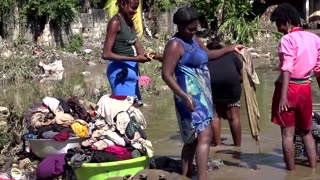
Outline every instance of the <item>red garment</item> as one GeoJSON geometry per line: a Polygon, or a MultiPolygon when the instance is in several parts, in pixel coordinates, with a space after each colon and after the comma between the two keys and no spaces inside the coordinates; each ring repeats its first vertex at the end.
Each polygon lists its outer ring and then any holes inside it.
{"type": "Polygon", "coordinates": [[[123,100],[127,99],[127,96],[113,95],[108,96],[113,99],[119,100],[123,100]]]}
{"type": "Polygon", "coordinates": [[[61,132],[53,137],[54,140],[59,141],[64,141],[68,140],[70,136],[69,133],[70,132],[67,132],[63,131],[65,132],[61,132]]]}
{"type": "Polygon", "coordinates": [[[124,160],[131,159],[131,152],[126,149],[126,148],[119,146],[109,146],[111,147],[107,147],[107,148],[103,150],[105,151],[116,156],[118,160],[124,160]]]}
{"type": "Polygon", "coordinates": [[[298,31],[303,31],[303,28],[299,27],[295,27],[291,29],[290,32],[290,33],[298,31]]]}
{"type": "Polygon", "coordinates": [[[311,88],[310,83],[303,84],[299,84],[294,82],[290,82],[288,88],[288,92],[287,97],[290,107],[288,111],[280,113],[278,111],[279,101],[280,103],[282,84],[277,82],[275,85],[275,89],[272,102],[272,117],[271,121],[276,124],[282,127],[290,127],[295,126],[301,130],[310,130],[312,123],[312,103],[311,88]]]}

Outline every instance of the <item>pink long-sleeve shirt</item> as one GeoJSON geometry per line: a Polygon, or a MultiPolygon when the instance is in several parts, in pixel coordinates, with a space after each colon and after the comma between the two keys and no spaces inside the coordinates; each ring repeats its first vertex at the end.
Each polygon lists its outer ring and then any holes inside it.
{"type": "Polygon", "coordinates": [[[280,71],[283,72],[285,71],[290,72],[291,75],[290,78],[299,79],[307,79],[310,77],[312,70],[313,70],[316,77],[320,77],[320,38],[315,34],[310,32],[304,31],[294,31],[283,36],[280,42],[279,49],[278,48],[280,63],[280,71]]]}

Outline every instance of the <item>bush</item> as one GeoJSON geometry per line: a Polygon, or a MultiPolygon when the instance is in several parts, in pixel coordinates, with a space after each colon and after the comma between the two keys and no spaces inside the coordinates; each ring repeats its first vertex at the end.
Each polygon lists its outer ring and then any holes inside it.
{"type": "Polygon", "coordinates": [[[70,52],[79,52],[83,45],[83,37],[79,34],[74,34],[73,36],[72,34],[69,45],[67,49],[70,52]]]}

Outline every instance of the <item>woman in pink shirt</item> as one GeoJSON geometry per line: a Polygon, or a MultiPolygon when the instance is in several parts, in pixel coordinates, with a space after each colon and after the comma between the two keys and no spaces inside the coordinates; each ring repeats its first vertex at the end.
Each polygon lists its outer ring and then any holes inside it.
{"type": "Polygon", "coordinates": [[[275,88],[272,103],[272,122],[280,126],[281,127],[282,141],[282,145],[286,166],[288,170],[295,170],[294,145],[293,141],[296,127],[298,129],[304,142],[310,167],[316,169],[316,150],[314,140],[311,134],[312,112],[312,101],[310,81],[311,72],[314,71],[319,85],[320,75],[320,39],[317,35],[305,31],[300,27],[301,25],[299,14],[295,8],[289,4],[285,3],[278,6],[273,12],[271,16],[271,21],[276,23],[279,32],[284,34],[280,42],[278,51],[280,62],[279,66],[281,74],[275,83],[275,88]]]}

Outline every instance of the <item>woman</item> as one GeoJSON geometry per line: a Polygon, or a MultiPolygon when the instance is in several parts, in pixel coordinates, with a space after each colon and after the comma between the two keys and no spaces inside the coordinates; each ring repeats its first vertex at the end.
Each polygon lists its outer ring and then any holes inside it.
{"type": "Polygon", "coordinates": [[[191,177],[191,171],[194,155],[196,152],[196,160],[198,172],[198,180],[207,180],[207,164],[209,149],[209,144],[211,143],[212,131],[210,126],[213,116],[211,90],[210,85],[209,72],[206,65],[209,59],[215,59],[229,52],[238,51],[243,47],[240,45],[236,45],[217,50],[208,50],[195,34],[199,23],[197,19],[198,15],[192,7],[182,7],[174,14],[173,21],[178,26],[178,32],[170,39],[165,48],[163,58],[162,77],[174,93],[174,98],[178,121],[180,127],[180,131],[184,144],[181,155],[182,161],[182,174],[191,177]]]}
{"type": "Polygon", "coordinates": [[[107,30],[107,34],[105,40],[102,58],[106,60],[110,60],[107,69],[107,75],[111,88],[113,95],[126,96],[136,96],[140,102],[141,98],[140,91],[138,85],[139,67],[139,63],[143,63],[149,61],[149,58],[145,57],[144,50],[140,42],[138,42],[136,33],[134,29],[132,19],[135,14],[137,9],[139,5],[139,0],[118,0],[117,4],[119,8],[119,12],[113,17],[112,17],[108,23],[107,30]]]}
{"type": "Polygon", "coordinates": [[[278,5],[271,15],[271,21],[276,23],[279,32],[284,34],[280,42],[278,50],[279,58],[280,75],[275,84],[275,88],[272,103],[272,122],[280,126],[282,137],[282,145],[286,166],[288,170],[295,170],[294,151],[294,145],[293,141],[296,127],[300,133],[305,145],[310,167],[314,169],[316,168],[316,150],[314,140],[311,133],[312,115],[312,100],[310,80],[311,73],[313,70],[319,85],[320,75],[320,38],[316,35],[312,33],[304,31],[301,27],[301,24],[299,14],[293,6],[285,3],[285,4],[278,5]]]}
{"type": "MultiPolygon", "coordinates": [[[[228,53],[214,61],[210,61],[208,64],[208,68],[210,73],[211,81],[212,96],[215,109],[214,116],[214,120],[211,125],[213,129],[213,137],[215,145],[217,146],[221,145],[221,126],[220,122],[221,118],[228,120],[233,140],[235,146],[240,147],[241,145],[241,135],[240,112],[241,83],[242,66],[243,68],[242,62],[236,54],[232,52],[233,53],[228,53]]],[[[217,42],[212,42],[206,45],[209,50],[224,48],[224,47],[217,42]]]]}

